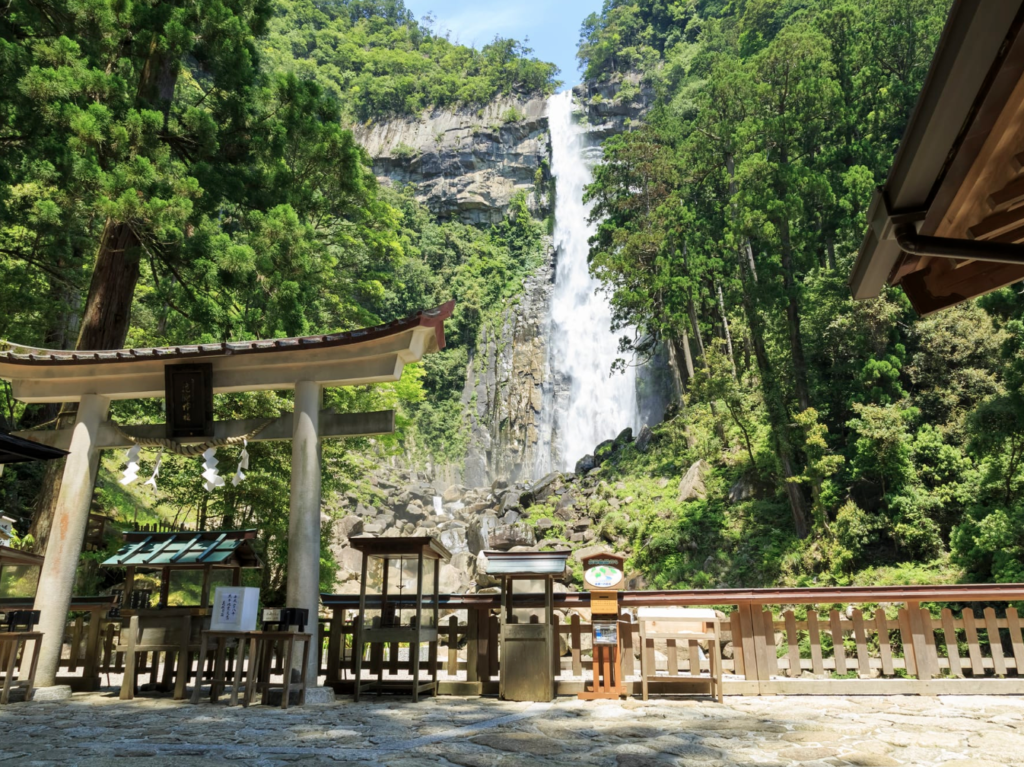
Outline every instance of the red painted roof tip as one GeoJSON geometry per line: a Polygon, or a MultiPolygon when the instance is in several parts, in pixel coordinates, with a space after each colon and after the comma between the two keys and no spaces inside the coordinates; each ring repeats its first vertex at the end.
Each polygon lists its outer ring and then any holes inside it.
{"type": "Polygon", "coordinates": [[[452,300],[431,309],[421,310],[409,317],[376,326],[337,333],[300,337],[246,341],[230,341],[212,344],[186,344],[168,347],[83,351],[54,350],[17,344],[0,339],[0,345],[6,344],[9,348],[0,352],[0,362],[34,365],[76,364],[104,362],[127,362],[190,357],[220,356],[350,345],[398,334],[415,327],[434,328],[438,351],[445,347],[443,322],[452,316],[456,302],[452,300]]]}

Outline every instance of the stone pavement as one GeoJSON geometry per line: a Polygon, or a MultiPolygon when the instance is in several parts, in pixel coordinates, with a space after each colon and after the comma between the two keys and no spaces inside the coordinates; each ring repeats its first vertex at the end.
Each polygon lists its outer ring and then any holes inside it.
{"type": "Polygon", "coordinates": [[[165,698],[142,698],[123,703],[110,693],[82,694],[65,703],[14,703],[0,709],[0,765],[171,765],[175,767],[206,765],[344,765],[514,767],[521,765],[597,765],[619,767],[798,765],[802,767],[918,765],[953,767],[1024,766],[1024,699],[1008,697],[728,697],[724,706],[698,699],[584,703],[567,697],[550,704],[507,703],[487,698],[441,698],[416,704],[400,699],[290,709],[178,703],[165,698]]]}

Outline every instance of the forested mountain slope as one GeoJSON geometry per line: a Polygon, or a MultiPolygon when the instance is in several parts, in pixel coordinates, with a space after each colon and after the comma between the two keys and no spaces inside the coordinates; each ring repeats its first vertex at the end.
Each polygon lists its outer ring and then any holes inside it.
{"type": "Polygon", "coordinates": [[[629,517],[637,561],[660,585],[912,579],[1020,580],[1024,575],[1021,542],[1022,489],[1021,298],[1013,288],[923,320],[914,314],[899,288],[872,302],[853,303],[846,285],[873,186],[883,181],[930,62],[949,4],[946,0],[682,2],[610,2],[585,22],[579,57],[589,76],[599,80],[639,69],[659,94],[644,126],[608,140],[590,194],[600,229],[591,243],[591,267],[609,291],[620,323],[675,345],[685,395],[675,418],[660,428],[649,455],[626,449],[603,472],[626,481],[624,493],[638,497],[650,475],[677,476],[697,462],[703,488],[666,514],[663,502],[629,517]]]}
{"type": "MultiPolygon", "coordinates": [[[[554,88],[555,67],[532,58],[518,42],[498,39],[476,52],[419,26],[400,2],[349,0],[313,4],[240,0],[155,4],[16,2],[0,10],[0,59],[5,81],[0,103],[0,339],[55,348],[97,349],[323,333],[385,322],[456,297],[460,304],[447,330],[449,352],[409,371],[400,384],[328,392],[326,404],[342,411],[398,407],[399,431],[392,439],[325,444],[325,495],[350,487],[380,456],[416,445],[426,453],[458,453],[459,404],[467,353],[484,314],[513,292],[541,251],[541,225],[527,214],[522,196],[509,201],[510,214],[494,227],[439,221],[413,199],[413,190],[378,185],[368,156],[349,130],[353,122],[406,116],[433,106],[484,108],[493,97],[540,97],[554,88]]],[[[261,444],[252,446],[249,480],[220,494],[205,493],[194,461],[165,460],[157,496],[129,495],[111,478],[102,481],[93,507],[128,521],[151,521],[150,514],[199,526],[258,526],[267,552],[266,587],[280,587],[286,555],[289,459],[287,445],[261,444]]],[[[43,547],[62,465],[9,468],[0,479],[2,507],[43,547]]],[[[288,393],[217,397],[217,418],[268,416],[291,409],[288,393]]],[[[17,404],[6,384],[0,386],[0,429],[53,425],[58,409],[17,404]]],[[[111,416],[120,422],[163,422],[160,401],[116,402],[111,416]]],[[[324,584],[332,583],[333,566],[325,546],[324,584]]],[[[104,466],[114,470],[123,456],[110,454],[104,466]]],[[[143,472],[151,471],[155,455],[144,454],[143,472]]],[[[70,405],[59,414],[65,424],[75,413],[70,405]]]]}

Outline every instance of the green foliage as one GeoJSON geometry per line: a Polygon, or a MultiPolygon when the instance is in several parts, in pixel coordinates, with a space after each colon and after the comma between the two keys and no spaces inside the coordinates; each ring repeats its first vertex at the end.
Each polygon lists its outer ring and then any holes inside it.
{"type": "Polygon", "coordinates": [[[525,119],[525,114],[514,105],[503,112],[501,118],[504,123],[507,124],[518,122],[525,119]]]}
{"type": "Polygon", "coordinates": [[[323,5],[307,0],[275,0],[267,38],[260,45],[270,70],[293,73],[302,80],[314,80],[342,105],[347,119],[366,121],[398,114],[417,114],[428,108],[484,104],[499,96],[521,96],[554,92],[557,67],[532,57],[532,50],[518,41],[497,37],[479,50],[451,42],[446,36],[434,34],[418,22],[400,1],[369,3],[358,0],[341,0],[323,5]]]}

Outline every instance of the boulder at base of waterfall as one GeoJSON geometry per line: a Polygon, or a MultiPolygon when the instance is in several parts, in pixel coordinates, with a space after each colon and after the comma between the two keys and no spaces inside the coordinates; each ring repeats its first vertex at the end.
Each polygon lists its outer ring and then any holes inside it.
{"type": "Polygon", "coordinates": [[[491,537],[498,526],[498,518],[493,514],[488,513],[476,517],[472,519],[467,530],[467,543],[471,552],[477,554],[482,551],[492,548],[491,537]]]}
{"type": "Polygon", "coordinates": [[[464,528],[451,528],[442,532],[437,536],[441,544],[453,555],[462,552],[468,552],[469,548],[464,528]]]}
{"type": "Polygon", "coordinates": [[[611,457],[616,450],[616,442],[612,439],[603,441],[594,450],[595,464],[599,464],[611,457]]]}
{"type": "Polygon", "coordinates": [[[502,523],[505,525],[510,525],[514,524],[518,521],[520,517],[520,513],[514,509],[506,512],[502,518],[502,523]]]}
{"type": "Polygon", "coordinates": [[[552,472],[536,482],[531,486],[530,490],[536,502],[542,502],[560,487],[560,482],[562,475],[558,472],[552,472]]]}
{"type": "Polygon", "coordinates": [[[633,438],[632,427],[627,427],[619,433],[613,441],[618,445],[623,446],[632,442],[633,438]]]}
{"type": "Polygon", "coordinates": [[[461,594],[469,592],[473,583],[473,577],[471,573],[452,564],[441,564],[440,579],[440,593],[445,594],[461,594]]]}
{"type": "Polygon", "coordinates": [[[509,490],[503,495],[501,509],[506,512],[510,510],[518,508],[520,505],[521,494],[514,490],[509,490]]]}
{"type": "Polygon", "coordinates": [[[702,459],[693,464],[681,480],[679,486],[678,503],[697,499],[706,499],[705,478],[711,469],[710,465],[702,459]]]}
{"type": "Polygon", "coordinates": [[[579,475],[585,474],[597,466],[595,456],[591,454],[586,455],[578,461],[575,467],[575,473],[579,475]]]}
{"type": "Polygon", "coordinates": [[[334,527],[333,531],[337,539],[342,540],[346,539],[350,536],[360,534],[363,529],[363,520],[359,517],[355,515],[347,515],[334,523],[334,527]]]}
{"type": "Polygon", "coordinates": [[[496,528],[490,535],[490,547],[499,551],[506,551],[517,546],[533,546],[536,542],[533,528],[522,522],[518,522],[512,525],[502,525],[496,528]]]}
{"type": "Polygon", "coordinates": [[[641,453],[646,453],[654,436],[652,431],[645,423],[635,441],[635,448],[641,453]]]}
{"type": "Polygon", "coordinates": [[[442,500],[446,503],[451,503],[459,500],[460,501],[467,489],[459,485],[452,485],[445,490],[442,495],[442,500]]]}
{"type": "Polygon", "coordinates": [[[577,549],[571,555],[571,559],[581,562],[585,559],[591,556],[608,551],[610,547],[605,544],[597,544],[595,545],[589,546],[577,549]]]}

